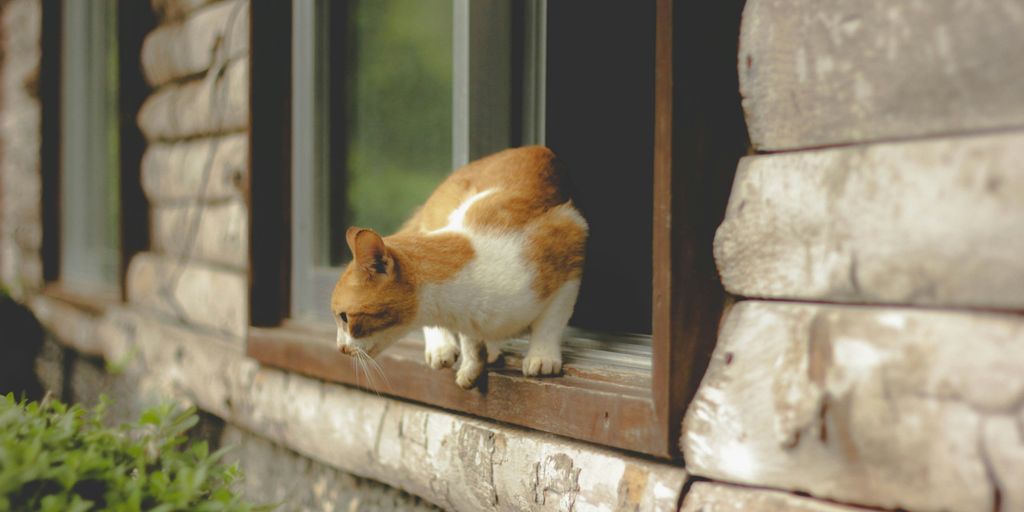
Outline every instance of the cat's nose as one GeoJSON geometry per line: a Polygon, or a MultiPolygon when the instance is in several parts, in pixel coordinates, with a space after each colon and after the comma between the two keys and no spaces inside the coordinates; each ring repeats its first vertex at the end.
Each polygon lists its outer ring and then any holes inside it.
{"type": "Polygon", "coordinates": [[[343,344],[339,344],[338,347],[339,351],[344,354],[349,355],[353,355],[353,349],[349,345],[343,344]]]}

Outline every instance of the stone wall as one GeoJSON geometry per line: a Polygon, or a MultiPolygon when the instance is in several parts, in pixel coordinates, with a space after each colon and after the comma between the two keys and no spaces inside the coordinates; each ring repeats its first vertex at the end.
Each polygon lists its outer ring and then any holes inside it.
{"type": "MultiPolygon", "coordinates": [[[[743,18],[738,62],[744,108],[753,145],[763,153],[741,160],[726,215],[715,238],[715,257],[726,290],[742,298],[725,317],[713,359],[684,421],[681,443],[689,471],[704,478],[802,493],[843,503],[915,511],[1024,510],[1024,259],[1024,100],[1018,85],[1024,77],[1024,2],[1009,0],[976,3],[941,0],[918,2],[815,0],[748,0],[743,18]]],[[[715,503],[715,509],[834,510],[774,493],[708,483],[693,487],[686,501],[715,503]]]]}

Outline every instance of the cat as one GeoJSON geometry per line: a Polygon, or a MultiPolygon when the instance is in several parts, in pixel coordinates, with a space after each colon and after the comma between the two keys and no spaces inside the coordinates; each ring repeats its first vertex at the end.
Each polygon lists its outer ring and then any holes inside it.
{"type": "Polygon", "coordinates": [[[555,154],[544,146],[532,146],[505,150],[475,161],[451,173],[397,233],[383,238],[372,229],[352,227],[346,231],[346,241],[354,257],[339,278],[331,296],[331,310],[337,325],[337,347],[343,354],[374,356],[414,329],[423,329],[426,364],[435,369],[450,367],[461,357],[455,383],[466,390],[474,387],[486,364],[497,359],[502,341],[530,331],[529,348],[521,366],[525,376],[556,375],[562,371],[561,338],[574,309],[581,282],[589,226],[567,194],[566,176],[556,162],[555,154]]]}

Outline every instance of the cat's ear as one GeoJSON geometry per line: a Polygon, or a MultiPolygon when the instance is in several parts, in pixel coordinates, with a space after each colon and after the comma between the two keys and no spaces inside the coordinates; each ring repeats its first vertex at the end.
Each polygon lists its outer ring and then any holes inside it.
{"type": "Polygon", "coordinates": [[[378,233],[370,229],[351,227],[346,231],[346,240],[358,266],[366,270],[371,276],[375,274],[389,274],[393,269],[393,260],[388,252],[383,240],[378,233]]]}

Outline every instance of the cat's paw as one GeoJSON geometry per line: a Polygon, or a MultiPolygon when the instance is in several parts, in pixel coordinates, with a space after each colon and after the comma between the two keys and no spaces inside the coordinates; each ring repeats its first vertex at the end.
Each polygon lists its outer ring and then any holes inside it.
{"type": "Polygon", "coordinates": [[[438,370],[452,367],[455,363],[459,354],[459,347],[453,344],[435,344],[437,345],[427,346],[424,351],[425,361],[432,369],[438,370]]]}
{"type": "Polygon", "coordinates": [[[522,371],[525,376],[557,375],[561,372],[562,366],[561,356],[545,355],[528,355],[523,359],[522,366],[522,371]]]}
{"type": "Polygon", "coordinates": [[[456,374],[456,382],[462,389],[472,389],[483,372],[484,364],[479,361],[466,361],[465,359],[456,374]]]}

